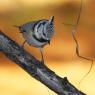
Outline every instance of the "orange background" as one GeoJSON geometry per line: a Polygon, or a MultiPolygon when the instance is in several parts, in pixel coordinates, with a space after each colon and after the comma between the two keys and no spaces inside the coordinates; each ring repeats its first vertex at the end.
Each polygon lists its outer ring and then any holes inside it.
{"type": "MultiPolygon", "coordinates": [[[[24,40],[18,29],[12,26],[15,25],[21,25],[29,21],[46,18],[47,19],[54,15],[55,17],[55,34],[51,42],[51,46],[47,45],[44,49],[45,64],[56,73],[62,77],[68,77],[69,81],[73,84],[80,90],[87,94],[88,95],[95,95],[95,84],[94,86],[95,80],[95,73],[94,68],[95,70],[95,65],[93,65],[93,67],[89,75],[84,79],[80,85],[79,86],[79,82],[84,75],[86,74],[90,67],[91,63],[92,62],[86,61],[88,60],[81,59],[76,56],[75,47],[75,43],[72,37],[71,32],[72,32],[71,27],[62,25],[63,22],[72,23],[76,23],[76,21],[80,4],[80,0],[4,0],[0,1],[0,30],[1,30],[7,35],[20,44],[22,44],[24,40]]],[[[56,95],[55,93],[50,90],[42,84],[34,79],[24,71],[18,66],[8,59],[0,52],[0,95],[52,95],[56,95]]],[[[83,0],[83,9],[81,15],[80,23],[77,32],[76,36],[80,46],[80,51],[81,55],[94,59],[95,55],[95,48],[94,50],[95,42],[95,26],[94,28],[95,22],[95,11],[94,13],[95,5],[95,0],[83,0]]],[[[26,43],[25,48],[25,49],[32,54],[37,58],[40,59],[40,54],[38,49],[31,47],[27,44],[26,43]]]]}

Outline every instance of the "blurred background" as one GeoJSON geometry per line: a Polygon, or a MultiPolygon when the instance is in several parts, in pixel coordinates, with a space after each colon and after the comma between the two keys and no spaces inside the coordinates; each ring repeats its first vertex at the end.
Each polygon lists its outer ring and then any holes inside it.
{"type": "MultiPolygon", "coordinates": [[[[91,71],[88,76],[84,79],[80,85],[79,84],[79,83],[81,79],[88,71],[90,67],[91,63],[92,62],[82,59],[81,59],[76,56],[75,47],[76,46],[71,34],[72,30],[72,27],[63,25],[63,22],[75,24],[76,22],[80,6],[80,0],[0,0],[0,28],[4,33],[17,42],[21,45],[22,44],[24,40],[21,33],[19,33],[20,31],[12,25],[21,25],[27,22],[31,21],[46,18],[44,19],[48,19],[52,16],[55,16],[55,23],[54,21],[55,27],[55,34],[51,42],[51,46],[47,45],[44,49],[45,64],[56,73],[60,76],[63,77],[68,77],[69,81],[79,89],[88,95],[95,95],[95,84],[94,86],[95,80],[95,73],[94,68],[95,70],[95,65],[93,65],[93,67],[91,71]]],[[[17,65],[5,57],[3,53],[1,51],[0,54],[0,95],[52,95],[56,95],[55,93],[50,90],[42,84],[34,79],[23,70],[17,65]]],[[[80,49],[80,54],[88,58],[90,58],[94,59],[95,57],[95,11],[94,13],[95,5],[95,0],[83,0],[83,10],[82,8],[80,23],[77,30],[76,36],[79,43],[80,49]]],[[[39,50],[35,48],[31,47],[27,44],[26,43],[25,48],[26,50],[40,60],[41,58],[39,50]]]]}

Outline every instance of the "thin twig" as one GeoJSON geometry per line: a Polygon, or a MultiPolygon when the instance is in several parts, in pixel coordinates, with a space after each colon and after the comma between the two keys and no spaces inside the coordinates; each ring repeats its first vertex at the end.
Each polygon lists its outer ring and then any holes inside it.
{"type": "Polygon", "coordinates": [[[78,27],[81,14],[83,3],[83,1],[81,0],[81,2],[78,16],[77,20],[75,25],[71,24],[63,23],[65,25],[69,25],[73,27],[72,30],[72,35],[74,40],[76,44],[76,53],[79,58],[82,58],[88,60],[92,62],[89,70],[88,71],[83,77],[80,81],[79,84],[80,84],[85,77],[89,74],[93,66],[93,60],[82,56],[80,55],[80,51],[78,42],[76,38],[75,34],[77,31],[77,27],[78,27]]]}
{"type": "Polygon", "coordinates": [[[88,60],[92,62],[90,67],[88,71],[82,78],[79,83],[79,86],[80,84],[85,77],[89,74],[93,66],[93,60],[85,57],[81,56],[79,50],[80,52],[79,45],[75,36],[76,28],[77,27],[73,27],[72,31],[72,35],[74,40],[76,44],[76,53],[79,58],[82,58],[88,60]]]}
{"type": "Polygon", "coordinates": [[[51,70],[44,64],[43,64],[29,53],[24,49],[20,46],[14,41],[4,34],[5,33],[0,32],[0,48],[2,52],[6,55],[6,57],[13,61],[14,63],[19,65],[22,68],[29,74],[37,80],[44,84],[46,86],[57,94],[60,95],[87,95],[83,93],[76,88],[68,81],[66,77],[62,78],[60,77],[51,70]]]}

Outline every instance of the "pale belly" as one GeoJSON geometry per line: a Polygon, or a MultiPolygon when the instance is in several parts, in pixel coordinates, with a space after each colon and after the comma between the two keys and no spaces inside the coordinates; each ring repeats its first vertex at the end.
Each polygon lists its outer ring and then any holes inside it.
{"type": "Polygon", "coordinates": [[[32,32],[28,33],[28,35],[27,35],[26,31],[24,34],[23,32],[23,36],[27,43],[31,46],[38,48],[45,46],[47,44],[49,43],[47,42],[40,42],[33,38],[32,36],[32,32]]]}

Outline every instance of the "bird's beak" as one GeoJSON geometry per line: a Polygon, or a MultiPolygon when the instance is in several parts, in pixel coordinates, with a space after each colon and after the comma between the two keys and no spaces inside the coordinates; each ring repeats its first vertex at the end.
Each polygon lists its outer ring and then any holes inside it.
{"type": "MultiPolygon", "coordinates": [[[[22,26],[18,26],[14,25],[14,27],[18,28],[20,31],[21,27],[22,26]]],[[[21,30],[20,33],[22,33],[21,30]]]]}
{"type": "Polygon", "coordinates": [[[49,46],[50,44],[50,39],[48,42],[49,46]]]}
{"type": "Polygon", "coordinates": [[[54,21],[54,16],[52,16],[49,21],[51,23],[55,22],[54,21]]]}

